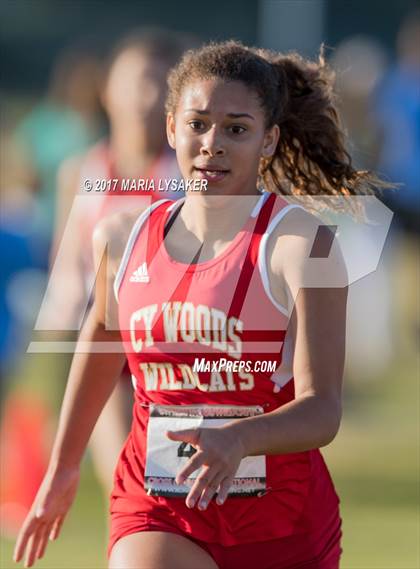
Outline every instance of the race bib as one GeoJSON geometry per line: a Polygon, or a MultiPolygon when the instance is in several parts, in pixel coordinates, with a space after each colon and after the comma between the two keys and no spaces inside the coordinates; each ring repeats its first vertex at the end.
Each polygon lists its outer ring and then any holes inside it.
{"type": "MultiPolygon", "coordinates": [[[[169,440],[165,434],[167,430],[175,431],[199,427],[203,428],[216,427],[233,420],[262,414],[264,409],[260,406],[204,405],[176,406],[156,405],[151,404],[147,436],[147,446],[145,476],[145,488],[149,495],[179,497],[187,495],[193,483],[200,473],[200,468],[181,485],[175,483],[176,474],[196,451],[193,446],[188,443],[169,440]]],[[[229,492],[229,496],[253,496],[265,491],[266,485],[266,463],[265,456],[254,456],[242,458],[229,492]]]]}

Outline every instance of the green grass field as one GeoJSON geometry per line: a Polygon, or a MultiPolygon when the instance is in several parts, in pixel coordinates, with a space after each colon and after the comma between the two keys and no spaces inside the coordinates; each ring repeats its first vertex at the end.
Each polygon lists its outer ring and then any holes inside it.
{"type": "MultiPolygon", "coordinates": [[[[416,569],[420,568],[419,545],[420,528],[419,511],[419,394],[418,370],[414,362],[407,363],[396,365],[380,381],[352,384],[345,397],[345,412],[340,433],[332,444],[323,450],[340,495],[344,536],[341,569],[416,569]]],[[[62,569],[97,569],[106,567],[105,555],[106,541],[106,506],[88,462],[85,467],[79,495],[58,541],[50,544],[45,557],[37,566],[41,568],[62,569]]],[[[17,567],[11,560],[13,543],[3,540],[1,544],[1,568],[6,569],[17,567]]]]}
{"type": "Polygon", "coordinates": [[[404,366],[401,362],[388,372],[388,376],[368,385],[358,384],[352,403],[345,414],[340,433],[332,445],[324,451],[340,496],[343,522],[343,556],[341,565],[343,569],[419,569],[420,563],[419,460],[420,456],[419,417],[419,371],[414,361],[404,366]]]}

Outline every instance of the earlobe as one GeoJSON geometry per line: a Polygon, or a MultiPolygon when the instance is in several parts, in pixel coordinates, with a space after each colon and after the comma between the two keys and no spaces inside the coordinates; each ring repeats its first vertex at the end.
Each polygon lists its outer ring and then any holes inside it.
{"type": "Polygon", "coordinates": [[[167,118],[166,124],[166,128],[168,143],[172,149],[175,149],[176,145],[175,144],[175,121],[174,117],[172,113],[168,113],[167,118]]]}

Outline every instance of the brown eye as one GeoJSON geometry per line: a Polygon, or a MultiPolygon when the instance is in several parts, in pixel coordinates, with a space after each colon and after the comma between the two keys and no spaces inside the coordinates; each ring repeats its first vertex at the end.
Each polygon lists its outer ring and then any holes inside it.
{"type": "Polygon", "coordinates": [[[190,121],[188,124],[192,130],[196,131],[202,129],[203,127],[203,122],[198,120],[192,120],[194,121],[190,121]]]}
{"type": "Polygon", "coordinates": [[[230,127],[230,131],[234,134],[241,134],[241,133],[246,131],[247,130],[243,127],[239,125],[233,125],[230,127]]]}

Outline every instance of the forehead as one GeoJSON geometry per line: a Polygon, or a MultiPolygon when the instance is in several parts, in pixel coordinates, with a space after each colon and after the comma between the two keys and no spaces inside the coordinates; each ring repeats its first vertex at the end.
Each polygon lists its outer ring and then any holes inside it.
{"type": "Polygon", "coordinates": [[[140,49],[128,48],[117,56],[110,69],[109,78],[113,78],[122,76],[131,75],[159,78],[160,79],[165,80],[167,71],[167,66],[157,58],[150,55],[140,49]]]}
{"type": "Polygon", "coordinates": [[[178,110],[184,112],[189,109],[201,110],[211,113],[227,114],[232,113],[245,113],[250,114],[256,117],[263,117],[263,111],[261,104],[255,91],[239,81],[226,81],[214,78],[212,79],[198,79],[193,81],[185,86],[182,91],[178,103],[178,110]]]}

